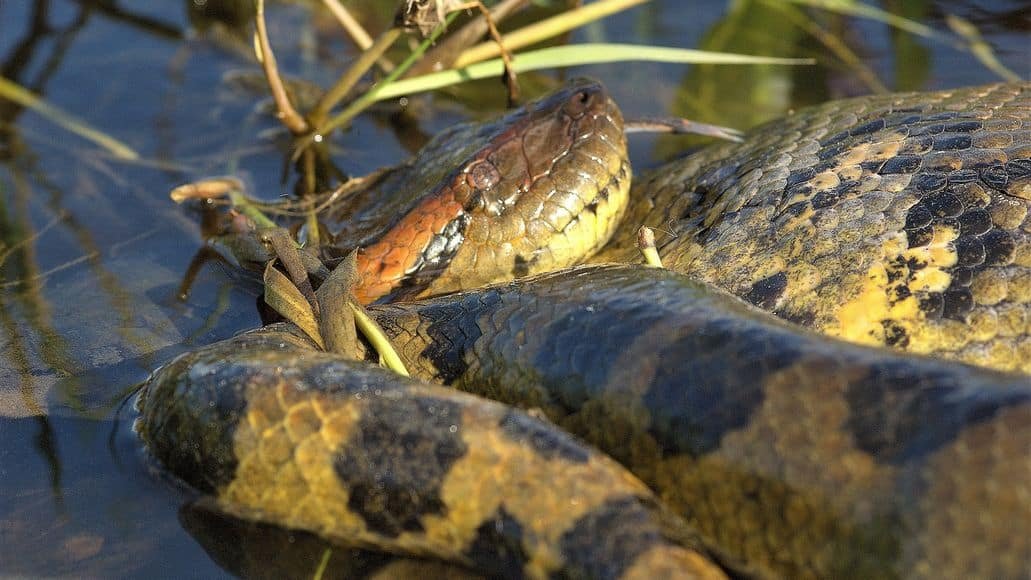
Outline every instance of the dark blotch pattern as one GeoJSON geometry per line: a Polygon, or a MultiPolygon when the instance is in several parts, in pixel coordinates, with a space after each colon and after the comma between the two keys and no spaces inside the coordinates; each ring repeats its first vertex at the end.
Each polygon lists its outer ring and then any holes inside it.
{"type": "Polygon", "coordinates": [[[907,213],[905,225],[905,229],[916,229],[925,227],[931,224],[934,216],[928,208],[921,204],[915,204],[907,213]]]}
{"type": "Polygon", "coordinates": [[[525,257],[517,255],[514,260],[514,264],[512,272],[513,276],[518,277],[523,277],[529,275],[532,264],[532,260],[527,260],[525,257]]]}
{"type": "MultiPolygon", "coordinates": [[[[930,136],[937,135],[944,132],[945,125],[942,123],[929,123],[922,125],[918,124],[910,129],[909,134],[911,137],[916,136],[930,136]]],[[[929,116],[922,119],[926,122],[932,119],[929,116]]]]}
{"type": "Polygon", "coordinates": [[[985,393],[963,388],[963,378],[945,367],[934,369],[927,365],[914,365],[905,360],[886,361],[873,367],[869,375],[848,385],[845,395],[850,414],[846,424],[858,448],[873,455],[881,461],[898,464],[926,456],[954,439],[961,431],[988,419],[1007,406],[1026,403],[1031,397],[1026,390],[985,393]]]}
{"type": "Polygon", "coordinates": [[[940,318],[942,315],[944,307],[944,299],[940,293],[932,293],[920,298],[919,303],[920,310],[925,313],[928,318],[940,318]]]}
{"type": "Polygon", "coordinates": [[[477,528],[475,537],[466,551],[466,556],[480,569],[490,571],[492,578],[500,578],[506,580],[518,580],[525,577],[523,566],[529,558],[523,544],[524,530],[522,525],[502,507],[494,515],[477,528]]]}
{"type": "Polygon", "coordinates": [[[433,364],[437,371],[437,379],[448,385],[463,375],[469,368],[464,355],[483,334],[476,321],[481,312],[489,312],[501,300],[496,292],[484,292],[479,297],[473,296],[464,298],[461,303],[463,315],[456,315],[454,309],[443,307],[427,307],[422,314],[428,322],[427,331],[430,341],[421,355],[433,364]]]}
{"type": "Polygon", "coordinates": [[[855,126],[854,125],[849,132],[852,137],[873,133],[885,128],[885,119],[876,119],[855,126]]]}
{"type": "Polygon", "coordinates": [[[962,212],[963,208],[962,204],[956,196],[948,192],[942,192],[924,198],[922,202],[935,217],[956,217],[962,212]]]}
{"type": "Polygon", "coordinates": [[[1009,176],[1004,165],[1000,164],[995,164],[985,167],[980,170],[980,179],[986,183],[991,188],[999,190],[1005,190],[1009,182],[1009,176]]]}
{"type": "Polygon", "coordinates": [[[952,123],[946,124],[944,128],[946,132],[952,132],[969,133],[981,129],[983,126],[983,122],[979,120],[965,120],[952,123]]]}
{"type": "Polygon", "coordinates": [[[911,248],[926,246],[932,241],[934,232],[932,227],[930,225],[926,226],[905,230],[907,237],[908,246],[911,248]]]}
{"type": "Polygon", "coordinates": [[[947,175],[948,185],[959,185],[976,182],[979,177],[978,171],[971,169],[961,169],[952,172],[947,175]]]}
{"type": "Polygon", "coordinates": [[[1031,177],[1031,159],[1013,159],[1005,165],[1006,172],[1007,172],[1011,179],[1016,180],[1031,177]]]}
{"type": "MultiPolygon", "coordinates": [[[[943,292],[917,292],[921,310],[929,317],[966,321],[975,308],[975,299],[971,288],[980,273],[989,267],[1009,265],[1014,259],[1018,245],[1013,233],[997,227],[988,206],[992,200],[1013,183],[1014,172],[1027,168],[1018,160],[1002,162],[994,156],[972,159],[946,153],[972,147],[970,133],[982,130],[984,123],[978,119],[960,119],[938,126],[910,129],[917,131],[932,131],[932,148],[943,153],[932,154],[938,161],[928,164],[912,178],[909,189],[919,197],[906,213],[904,228],[909,248],[927,247],[941,228],[957,229],[959,235],[951,244],[957,255],[956,264],[945,269],[951,277],[949,287],[943,292]],[[960,159],[966,166],[960,167],[949,166],[960,159]]],[[[904,347],[909,341],[890,321],[884,321],[886,342],[890,345],[904,347]]],[[[905,172],[909,170],[905,155],[900,155],[884,164],[880,173],[905,172]]],[[[890,281],[897,282],[908,269],[901,268],[889,273],[890,281]]]]}
{"type": "Polygon", "coordinates": [[[539,421],[527,416],[521,412],[511,411],[505,415],[500,424],[501,430],[509,437],[515,441],[527,444],[538,454],[549,459],[559,458],[576,463],[584,463],[588,461],[589,456],[585,449],[570,436],[559,430],[550,428],[539,421]]]}
{"type": "Polygon", "coordinates": [[[989,231],[993,225],[990,215],[986,210],[978,208],[970,210],[963,214],[958,218],[958,222],[961,228],[960,232],[961,236],[979,236],[989,231]]]}
{"type": "Polygon", "coordinates": [[[896,322],[891,320],[885,320],[881,322],[885,332],[885,341],[888,345],[902,348],[908,345],[910,339],[905,329],[896,322]]]}
{"type": "Polygon", "coordinates": [[[899,155],[888,160],[883,164],[879,173],[884,175],[893,174],[907,174],[916,172],[920,167],[922,160],[921,156],[911,155],[899,155]]]}
{"type": "Polygon", "coordinates": [[[943,293],[943,318],[951,319],[965,322],[967,317],[973,308],[973,298],[969,289],[963,288],[953,289],[955,285],[950,285],[950,289],[943,293]]]}
{"type": "Polygon", "coordinates": [[[985,263],[988,265],[1005,265],[1011,262],[1015,253],[1016,245],[1012,237],[1007,231],[996,229],[987,233],[982,237],[985,247],[986,252],[985,263]]]}
{"type": "Polygon", "coordinates": [[[792,171],[787,177],[785,187],[790,188],[810,180],[816,175],[815,168],[809,167],[804,168],[792,171]]]}
{"type": "Polygon", "coordinates": [[[661,347],[657,371],[644,398],[647,408],[653,410],[651,432],[664,443],[668,451],[699,456],[717,449],[725,433],[746,426],[763,399],[764,382],[771,373],[791,365],[799,356],[793,346],[780,343],[768,333],[756,331],[756,327],[729,320],[714,320],[693,332],[661,347]],[[683,353],[692,353],[692,357],[684,358],[683,353]]]}
{"type": "Polygon", "coordinates": [[[979,265],[984,262],[986,255],[984,244],[981,240],[973,236],[957,238],[955,245],[957,256],[957,265],[963,267],[967,267],[979,265]]]}
{"type": "Polygon", "coordinates": [[[531,331],[542,337],[533,357],[533,367],[541,371],[545,389],[555,392],[551,403],[560,405],[567,410],[577,409],[604,388],[612,373],[622,348],[616,345],[632,345],[655,324],[666,318],[667,314],[653,305],[643,302],[620,314],[628,320],[634,320],[635,324],[613,324],[611,319],[599,316],[583,308],[571,308],[556,312],[548,322],[531,331]],[[605,350],[583,337],[606,337],[605,350]]]}
{"type": "Polygon", "coordinates": [[[911,187],[922,193],[933,193],[944,189],[948,183],[947,176],[942,173],[922,173],[915,176],[911,182],[911,187]]]}
{"type": "Polygon", "coordinates": [[[943,134],[934,138],[932,148],[937,151],[950,151],[961,150],[970,148],[972,144],[972,140],[969,135],[943,134]]]}
{"type": "Polygon", "coordinates": [[[236,428],[246,408],[245,390],[250,382],[254,382],[255,369],[244,365],[233,365],[220,360],[197,360],[188,356],[175,361],[160,371],[161,382],[149,386],[143,416],[147,423],[144,435],[152,453],[172,472],[191,486],[205,493],[214,493],[228,485],[234,478],[238,464],[233,441],[236,428]],[[200,362],[210,365],[204,372],[188,368],[200,362]],[[167,381],[175,381],[175,386],[167,385],[167,381]]]}
{"type": "Polygon", "coordinates": [[[571,529],[564,533],[560,541],[561,551],[566,562],[566,568],[558,578],[620,578],[639,556],[655,546],[667,543],[666,539],[656,532],[652,515],[641,497],[625,497],[611,500],[581,518],[571,529]]]}
{"type": "Polygon", "coordinates": [[[395,537],[404,531],[420,531],[424,529],[420,519],[424,514],[443,514],[447,510],[440,497],[441,484],[453,464],[467,452],[467,445],[462,441],[460,408],[455,403],[427,397],[391,398],[372,396],[364,408],[355,432],[334,462],[336,472],[350,493],[348,506],[363,518],[370,529],[389,537],[395,537]]]}
{"type": "Polygon", "coordinates": [[[787,286],[787,278],[785,272],[780,272],[755,282],[749,292],[745,294],[744,298],[751,303],[768,310],[774,309],[777,303],[787,286]]]}

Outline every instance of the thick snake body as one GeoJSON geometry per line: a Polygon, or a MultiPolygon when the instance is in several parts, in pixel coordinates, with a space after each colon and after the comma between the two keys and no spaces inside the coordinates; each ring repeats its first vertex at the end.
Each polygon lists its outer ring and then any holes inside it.
{"type": "MultiPolygon", "coordinates": [[[[281,328],[249,334],[185,355],[153,374],[141,398],[143,440],[163,465],[234,514],[312,531],[341,544],[437,557],[495,574],[584,577],[720,576],[724,571],[803,577],[1022,577],[1031,566],[1031,389],[1027,377],[818,338],[711,287],[711,282],[789,320],[853,341],[937,354],[1005,369],[1027,368],[1031,293],[1027,211],[1031,137],[1027,83],[940,92],[876,97],[827,104],[759,129],[742,144],[717,146],[656,171],[632,193],[626,219],[599,259],[636,258],[630,236],[642,224],[671,230],[659,247],[668,266],[703,281],[642,267],[585,268],[413,304],[376,306],[373,311],[421,376],[545,413],[558,427],[479,398],[410,382],[313,350],[306,339],[281,328]],[[623,463],[660,495],[660,505],[636,477],[562,433],[575,432],[623,463]]],[[[607,236],[622,213],[623,176],[629,176],[614,107],[597,85],[580,85],[511,118],[521,130],[507,133],[503,125],[456,129],[462,153],[450,154],[443,139],[430,146],[447,159],[465,159],[432,197],[396,202],[387,221],[405,228],[370,238],[372,210],[359,194],[348,202],[357,216],[352,234],[340,229],[341,251],[360,238],[371,248],[361,268],[371,289],[362,298],[416,296],[566,265],[603,244],[577,225],[593,221],[607,236]],[[527,143],[544,142],[551,161],[501,159],[476,136],[526,153],[527,143]],[[558,242],[560,260],[547,249],[511,238],[537,218],[558,242]],[[496,247],[478,231],[480,215],[506,218],[496,247]],[[582,181],[594,189],[581,196],[563,190],[582,181]],[[565,163],[577,155],[592,159],[589,169],[565,163]],[[470,273],[480,260],[493,268],[488,275],[470,273]],[[531,136],[550,125],[561,137],[531,136]],[[518,184],[513,194],[493,188],[501,182],[518,184]]]]}
{"type": "Polygon", "coordinates": [[[1031,370],[1031,83],[1011,83],[936,92],[872,96],[815,106],[757,129],[741,144],[720,145],[662,167],[636,182],[624,227],[596,261],[635,260],[636,228],[642,224],[657,228],[659,252],[668,268],[726,289],[789,320],[847,340],[942,356],[1003,370],[1031,370]]]}
{"type": "Polygon", "coordinates": [[[721,570],[699,551],[684,524],[664,514],[648,488],[616,463],[549,424],[502,405],[439,386],[404,380],[389,371],[314,350],[310,341],[288,329],[272,328],[250,333],[186,354],[156,372],[140,399],[139,434],[162,464],[197,490],[216,496],[219,508],[239,516],[315,533],[339,544],[418,556],[430,556],[471,567],[496,577],[641,578],[672,577],[725,578],[721,570]]]}
{"type": "Polygon", "coordinates": [[[372,310],[419,376],[520,407],[540,409],[558,426],[585,439],[632,470],[710,542],[753,566],[784,577],[867,578],[914,577],[1018,578],[1031,562],[1031,385],[1025,377],[849,344],[804,332],[709,286],[663,270],[624,266],[579,269],[417,303],[376,307],[372,310]]]}

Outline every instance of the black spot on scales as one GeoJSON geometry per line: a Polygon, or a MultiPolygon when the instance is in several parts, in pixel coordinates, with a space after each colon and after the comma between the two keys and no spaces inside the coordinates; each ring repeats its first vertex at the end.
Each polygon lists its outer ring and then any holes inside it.
{"type": "Polygon", "coordinates": [[[345,444],[334,462],[335,472],[349,492],[348,507],[363,518],[370,530],[388,537],[396,537],[406,531],[423,531],[422,516],[430,514],[441,515],[447,512],[440,495],[443,482],[454,463],[466,454],[468,448],[461,437],[461,409],[456,403],[430,397],[382,397],[369,395],[352,438],[345,444]]]}

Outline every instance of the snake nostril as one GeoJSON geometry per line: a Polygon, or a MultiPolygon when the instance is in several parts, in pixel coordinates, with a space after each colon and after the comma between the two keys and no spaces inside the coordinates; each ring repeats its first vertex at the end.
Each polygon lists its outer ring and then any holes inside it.
{"type": "Polygon", "coordinates": [[[591,106],[594,100],[594,92],[586,90],[580,90],[573,94],[567,102],[564,108],[565,112],[571,116],[576,117],[582,116],[587,109],[591,106]]]}

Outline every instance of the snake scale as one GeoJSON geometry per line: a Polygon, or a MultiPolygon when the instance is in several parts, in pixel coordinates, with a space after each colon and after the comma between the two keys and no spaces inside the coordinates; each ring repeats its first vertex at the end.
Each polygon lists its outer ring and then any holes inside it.
{"type": "Polygon", "coordinates": [[[868,97],[813,107],[753,131],[741,144],[717,145],[658,169],[636,183],[625,211],[621,201],[629,175],[618,111],[598,85],[580,83],[492,123],[455,130],[448,140],[434,140],[408,168],[444,196],[392,202],[393,223],[429,223],[429,233],[374,235],[359,194],[334,247],[372,246],[381,258],[363,266],[374,297],[403,298],[474,287],[458,294],[369,307],[420,378],[471,392],[403,379],[316,349],[297,328],[277,324],[186,354],[155,372],[140,396],[140,436],[164,466],[234,515],[309,531],[345,545],[444,559],[497,577],[679,577],[1024,577],[1031,563],[1031,386],[1026,376],[1001,371],[1027,368],[1031,295],[1027,212],[1031,195],[1031,88],[1024,84],[868,97]],[[588,220],[613,238],[596,260],[629,261],[632,231],[641,223],[664,228],[658,247],[673,272],[631,265],[584,266],[482,288],[485,281],[563,267],[580,260],[569,248],[597,249],[603,242],[583,239],[588,220]],[[482,214],[518,215],[522,224],[489,234],[478,230],[482,214]],[[555,253],[521,241],[530,230],[558,240],[555,253]],[[448,269],[452,263],[484,264],[494,271],[465,277],[448,269]],[[458,166],[426,168],[424,154],[435,150],[458,166]],[[900,351],[907,350],[985,364],[996,371],[900,351]],[[521,155],[519,160],[491,156],[499,143],[521,155]],[[815,335],[799,325],[816,329],[860,345],[815,335]],[[586,184],[587,194],[566,191],[573,183],[586,184]],[[516,180],[516,194],[495,187],[516,180]]]}

